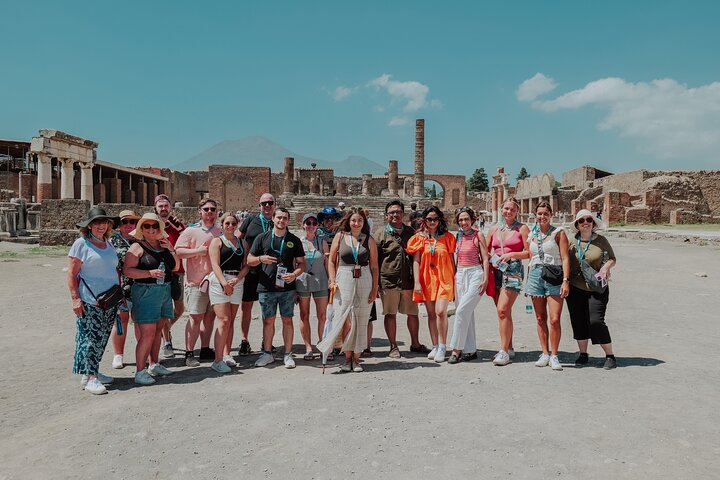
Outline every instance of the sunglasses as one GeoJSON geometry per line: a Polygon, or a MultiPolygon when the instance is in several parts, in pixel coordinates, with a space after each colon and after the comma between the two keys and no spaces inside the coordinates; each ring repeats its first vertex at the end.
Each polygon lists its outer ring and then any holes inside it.
{"type": "Polygon", "coordinates": [[[439,218],[437,217],[426,217],[425,220],[426,222],[435,223],[439,221],[439,218]]]}
{"type": "Polygon", "coordinates": [[[273,201],[264,201],[259,203],[260,206],[270,206],[274,205],[275,202],[273,201]]]}
{"type": "Polygon", "coordinates": [[[575,222],[578,224],[590,223],[594,223],[593,219],[589,217],[584,217],[579,219],[575,222]]]}
{"type": "Polygon", "coordinates": [[[214,212],[218,209],[215,207],[203,207],[202,210],[206,212],[214,212]]]}
{"type": "Polygon", "coordinates": [[[137,224],[137,220],[133,219],[122,219],[121,222],[122,225],[135,225],[137,224]]]}
{"type": "Polygon", "coordinates": [[[159,229],[159,224],[157,223],[146,223],[142,225],[142,229],[159,229]]]}
{"type": "Polygon", "coordinates": [[[307,221],[306,220],[305,225],[310,226],[317,226],[318,224],[317,222],[313,221],[307,221]]]}

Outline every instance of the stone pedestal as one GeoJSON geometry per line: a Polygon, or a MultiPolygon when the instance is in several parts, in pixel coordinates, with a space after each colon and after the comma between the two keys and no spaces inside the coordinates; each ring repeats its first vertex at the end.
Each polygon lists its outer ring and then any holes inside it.
{"type": "Polygon", "coordinates": [[[107,200],[106,194],[107,190],[105,183],[98,183],[93,186],[93,194],[96,204],[105,203],[107,200]]]}
{"type": "Polygon", "coordinates": [[[61,199],[74,199],[74,176],[73,161],[64,158],[61,162],[61,188],[60,195],[61,199]]]}
{"type": "Polygon", "coordinates": [[[370,186],[372,178],[372,175],[368,174],[363,174],[362,177],[362,195],[371,195],[371,190],[370,186]]]}
{"type": "Polygon", "coordinates": [[[109,203],[122,203],[122,184],[121,179],[117,178],[108,178],[103,181],[105,182],[108,194],[108,199],[109,203]]]}
{"type": "Polygon", "coordinates": [[[52,199],[52,159],[46,156],[38,154],[37,191],[37,201],[41,202],[46,199],[52,199]]]}
{"type": "Polygon", "coordinates": [[[93,204],[93,185],[92,168],[92,164],[88,163],[82,163],[81,166],[80,195],[81,200],[86,200],[93,204]]]}
{"type": "Polygon", "coordinates": [[[154,200],[155,198],[158,194],[158,184],[155,182],[148,184],[148,193],[147,204],[150,205],[154,204],[154,200]]]}
{"type": "Polygon", "coordinates": [[[147,183],[143,181],[139,181],[137,185],[137,190],[136,188],[138,202],[142,205],[148,205],[147,199],[148,197],[148,187],[147,183]]]}

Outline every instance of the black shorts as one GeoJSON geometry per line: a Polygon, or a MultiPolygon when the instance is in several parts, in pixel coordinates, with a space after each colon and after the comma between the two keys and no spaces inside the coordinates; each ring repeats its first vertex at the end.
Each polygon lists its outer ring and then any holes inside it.
{"type": "Polygon", "coordinates": [[[257,290],[259,279],[258,275],[253,271],[251,270],[246,276],[244,280],[242,302],[251,302],[258,301],[259,296],[257,290]]]}

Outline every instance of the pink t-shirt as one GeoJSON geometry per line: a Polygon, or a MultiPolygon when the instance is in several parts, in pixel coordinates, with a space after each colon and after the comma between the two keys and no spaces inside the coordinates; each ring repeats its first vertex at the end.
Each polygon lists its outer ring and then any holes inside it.
{"type": "MultiPolygon", "coordinates": [[[[184,248],[195,249],[203,245],[208,247],[213,239],[221,235],[221,229],[216,225],[208,229],[200,226],[194,226],[186,228],[180,235],[176,243],[175,248],[184,248]]],[[[206,251],[206,255],[199,255],[183,259],[183,263],[185,271],[185,285],[190,286],[198,286],[204,277],[212,271],[212,268],[209,256],[206,251]]]]}

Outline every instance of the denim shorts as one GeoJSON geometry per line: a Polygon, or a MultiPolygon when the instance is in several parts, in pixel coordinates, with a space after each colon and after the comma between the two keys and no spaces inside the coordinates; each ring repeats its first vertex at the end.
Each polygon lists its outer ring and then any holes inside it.
{"type": "Polygon", "coordinates": [[[542,264],[535,264],[529,272],[525,292],[529,295],[535,297],[559,296],[561,287],[560,285],[553,285],[541,278],[542,264]]]}
{"type": "Polygon", "coordinates": [[[290,291],[276,292],[258,292],[259,300],[261,307],[263,319],[271,318],[275,318],[279,305],[280,315],[282,317],[292,317],[294,312],[295,299],[296,293],[295,289],[290,291]]]}
{"type": "Polygon", "coordinates": [[[522,282],[524,275],[522,261],[518,260],[511,260],[508,265],[508,267],[505,272],[495,269],[494,273],[496,292],[499,292],[501,288],[505,288],[511,291],[518,293],[522,292],[522,282]],[[517,285],[508,285],[505,280],[508,275],[512,275],[518,277],[521,282],[517,285]]]}
{"type": "Polygon", "coordinates": [[[132,286],[131,294],[132,302],[132,308],[131,310],[133,321],[139,324],[158,323],[162,317],[170,319],[174,318],[174,310],[170,290],[170,283],[168,282],[162,284],[150,283],[152,284],[135,282],[132,286]]]}

